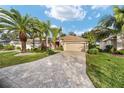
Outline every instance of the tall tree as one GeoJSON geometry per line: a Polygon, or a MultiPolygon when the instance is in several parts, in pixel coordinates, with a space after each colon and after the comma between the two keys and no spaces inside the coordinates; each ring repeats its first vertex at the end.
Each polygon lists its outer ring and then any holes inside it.
{"type": "Polygon", "coordinates": [[[51,28],[52,38],[52,40],[54,44],[55,45],[57,38],[57,36],[58,38],[62,30],[60,26],[60,28],[53,27],[55,28],[51,28]]]}
{"type": "Polygon", "coordinates": [[[34,21],[33,21],[35,25],[34,26],[33,28],[36,33],[37,33],[37,37],[39,38],[41,47],[41,51],[43,48],[46,48],[44,44],[44,41],[43,41],[45,38],[45,34],[46,28],[45,23],[38,19],[34,19],[34,21]]]}
{"type": "Polygon", "coordinates": [[[0,18],[0,29],[4,30],[8,30],[9,32],[16,31],[18,33],[19,37],[19,38],[21,42],[22,50],[20,51],[24,53],[25,51],[26,53],[26,48],[27,34],[26,35],[27,31],[27,26],[29,22],[30,18],[28,15],[23,16],[19,13],[20,12],[16,10],[12,8],[12,9],[9,10],[11,11],[6,10],[2,8],[0,8],[0,15],[1,13],[0,18]]]}
{"type": "Polygon", "coordinates": [[[75,36],[77,35],[73,32],[69,32],[69,35],[75,36]]]}
{"type": "Polygon", "coordinates": [[[114,8],[113,6],[114,16],[109,15],[105,16],[100,20],[98,24],[101,26],[114,29],[116,34],[117,33],[118,33],[123,31],[124,29],[123,30],[124,26],[124,8],[120,8],[117,6],[115,6],[114,8]]]}
{"type": "Polygon", "coordinates": [[[50,37],[51,27],[51,22],[49,20],[47,21],[43,24],[45,32],[45,37],[46,43],[46,47],[49,47],[48,41],[49,35],[50,37]]]}
{"type": "Polygon", "coordinates": [[[29,23],[28,26],[28,34],[29,38],[30,38],[34,41],[32,42],[33,44],[33,48],[35,48],[35,39],[38,35],[38,32],[36,28],[37,24],[36,26],[36,20],[38,19],[34,18],[31,18],[29,23]]]}

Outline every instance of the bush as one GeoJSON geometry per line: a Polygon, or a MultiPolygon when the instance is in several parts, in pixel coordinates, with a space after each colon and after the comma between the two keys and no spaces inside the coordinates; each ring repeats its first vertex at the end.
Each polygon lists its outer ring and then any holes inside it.
{"type": "Polygon", "coordinates": [[[17,46],[19,47],[16,47],[17,50],[21,50],[21,47],[17,46]]]}
{"type": "Polygon", "coordinates": [[[49,55],[55,54],[55,53],[52,49],[48,49],[47,51],[49,55]]]}
{"type": "Polygon", "coordinates": [[[57,48],[56,49],[56,50],[60,50],[63,51],[63,47],[61,46],[57,48]]]}
{"type": "Polygon", "coordinates": [[[4,49],[7,50],[14,50],[15,48],[15,46],[13,45],[7,44],[9,45],[4,46],[4,49]]]}
{"type": "Polygon", "coordinates": [[[94,44],[89,44],[88,48],[89,46],[89,50],[90,49],[96,48],[96,45],[94,44]]]}
{"type": "Polygon", "coordinates": [[[41,49],[39,48],[32,48],[31,51],[34,52],[41,52],[41,49]]]}
{"type": "Polygon", "coordinates": [[[93,49],[89,49],[88,52],[90,54],[98,54],[99,52],[99,50],[95,48],[91,48],[93,49]]]}
{"type": "Polygon", "coordinates": [[[104,51],[107,52],[113,52],[113,50],[114,50],[112,45],[106,45],[106,47],[104,51]]]}
{"type": "Polygon", "coordinates": [[[118,50],[113,53],[117,54],[124,55],[124,50],[118,50]]]}
{"type": "Polygon", "coordinates": [[[3,44],[0,44],[0,50],[3,49],[4,49],[4,48],[3,44]]]}

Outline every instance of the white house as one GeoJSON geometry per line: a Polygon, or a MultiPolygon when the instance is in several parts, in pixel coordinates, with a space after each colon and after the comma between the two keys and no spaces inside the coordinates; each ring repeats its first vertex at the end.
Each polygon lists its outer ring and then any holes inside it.
{"type": "Polygon", "coordinates": [[[105,49],[107,45],[112,45],[115,49],[120,50],[124,49],[124,35],[123,34],[119,34],[117,35],[112,35],[107,38],[106,38],[100,42],[100,49],[104,50],[105,49]]]}

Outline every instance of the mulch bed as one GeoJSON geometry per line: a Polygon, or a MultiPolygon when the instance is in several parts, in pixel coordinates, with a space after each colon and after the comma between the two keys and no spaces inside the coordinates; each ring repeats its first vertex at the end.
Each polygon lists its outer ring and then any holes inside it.
{"type": "Polygon", "coordinates": [[[114,54],[112,54],[113,56],[120,57],[124,58],[124,55],[114,54]]]}

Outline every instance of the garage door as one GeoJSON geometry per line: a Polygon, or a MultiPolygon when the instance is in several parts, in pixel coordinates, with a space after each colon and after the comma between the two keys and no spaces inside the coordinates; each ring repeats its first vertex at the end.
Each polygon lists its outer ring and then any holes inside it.
{"type": "Polygon", "coordinates": [[[66,43],[64,46],[64,51],[85,51],[85,48],[84,43],[66,43]]]}

